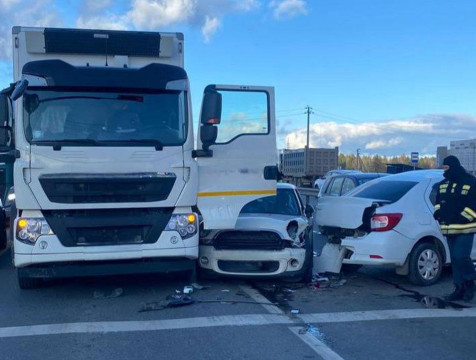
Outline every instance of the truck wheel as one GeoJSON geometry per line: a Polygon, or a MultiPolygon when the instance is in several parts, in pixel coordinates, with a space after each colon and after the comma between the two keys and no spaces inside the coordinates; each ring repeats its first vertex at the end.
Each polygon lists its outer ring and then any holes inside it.
{"type": "Polygon", "coordinates": [[[41,278],[35,278],[29,277],[22,275],[20,271],[17,271],[18,284],[19,284],[20,289],[33,289],[41,287],[41,286],[43,282],[41,278]]]}
{"type": "Polygon", "coordinates": [[[3,213],[0,217],[1,217],[0,222],[0,250],[2,250],[6,249],[7,245],[7,236],[5,222],[5,215],[2,210],[2,214],[3,213]]]}
{"type": "Polygon", "coordinates": [[[442,256],[440,250],[433,243],[425,242],[417,245],[411,252],[409,260],[409,276],[408,274],[409,281],[416,285],[427,286],[436,283],[439,279],[441,275],[443,266],[442,256]]]}

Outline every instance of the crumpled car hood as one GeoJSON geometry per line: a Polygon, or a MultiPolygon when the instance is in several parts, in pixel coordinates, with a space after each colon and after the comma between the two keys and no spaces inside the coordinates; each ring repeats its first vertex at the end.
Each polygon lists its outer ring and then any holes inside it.
{"type": "Polygon", "coordinates": [[[282,215],[274,214],[241,214],[238,219],[236,225],[236,230],[249,231],[257,230],[278,232],[282,239],[286,239],[292,241],[287,231],[287,227],[291,221],[295,221],[298,225],[297,240],[302,232],[304,232],[309,225],[308,219],[303,216],[282,215]]]}

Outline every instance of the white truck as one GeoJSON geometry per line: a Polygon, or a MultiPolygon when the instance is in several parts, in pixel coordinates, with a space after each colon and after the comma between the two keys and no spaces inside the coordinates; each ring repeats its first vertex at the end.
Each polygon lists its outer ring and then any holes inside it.
{"type": "Polygon", "coordinates": [[[241,208],[252,200],[276,193],[277,162],[274,102],[274,91],[272,87],[208,85],[204,91],[199,130],[195,150],[189,83],[184,67],[184,39],[182,33],[143,32],[47,28],[13,27],[13,66],[14,82],[0,95],[0,161],[13,164],[16,201],[16,218],[13,233],[13,256],[20,288],[38,287],[44,278],[136,273],[167,272],[189,270],[193,275],[198,254],[198,233],[200,225],[205,229],[229,229],[234,227],[241,208]]]}

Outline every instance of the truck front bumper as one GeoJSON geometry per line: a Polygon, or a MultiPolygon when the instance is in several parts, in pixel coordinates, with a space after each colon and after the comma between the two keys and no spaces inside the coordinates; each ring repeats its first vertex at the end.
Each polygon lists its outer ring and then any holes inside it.
{"type": "Polygon", "coordinates": [[[186,258],[146,258],[144,259],[123,260],[115,261],[94,261],[72,262],[60,262],[36,264],[20,268],[18,268],[19,276],[34,278],[60,278],[83,277],[97,276],[118,275],[159,273],[170,273],[184,271],[195,271],[196,261],[186,258]]]}

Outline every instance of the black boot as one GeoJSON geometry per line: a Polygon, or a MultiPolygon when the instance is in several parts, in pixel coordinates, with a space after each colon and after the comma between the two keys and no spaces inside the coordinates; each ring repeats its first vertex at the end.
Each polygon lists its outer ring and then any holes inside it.
{"type": "Polygon", "coordinates": [[[455,287],[454,291],[450,294],[444,297],[445,300],[448,301],[453,301],[462,300],[465,292],[465,288],[461,285],[455,285],[455,287]]]}
{"type": "Polygon", "coordinates": [[[463,299],[465,302],[469,302],[474,298],[476,287],[474,281],[470,280],[472,281],[466,281],[464,285],[463,299]]]}

